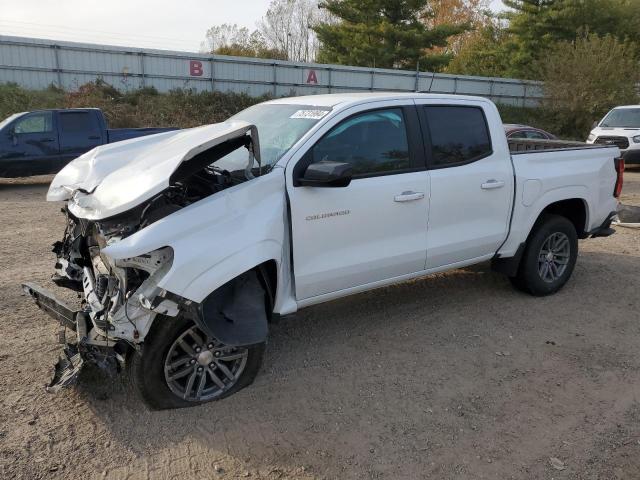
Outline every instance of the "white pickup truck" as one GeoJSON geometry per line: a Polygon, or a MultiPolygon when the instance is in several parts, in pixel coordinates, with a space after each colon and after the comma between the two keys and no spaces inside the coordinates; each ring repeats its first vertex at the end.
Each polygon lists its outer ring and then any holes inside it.
{"type": "Polygon", "coordinates": [[[518,141],[509,147],[496,106],[484,98],[425,94],[366,93],[324,95],[278,99],[250,107],[223,123],[145,137],[99,147],[71,162],[55,178],[48,193],[48,201],[66,201],[67,228],[63,240],[53,245],[57,256],[54,283],[82,292],[83,304],[76,310],[35,284],[23,285],[39,306],[70,330],[50,391],[73,382],[83,362],[91,361],[111,369],[128,365],[144,399],[152,409],[182,407],[226,397],[251,383],[259,370],[271,318],[351,294],[430,274],[491,260],[493,268],[506,274],[517,288],[537,296],[556,292],[568,281],[576,262],[579,238],[611,235],[624,166],[617,147],[568,144],[556,141],[518,141]]]}

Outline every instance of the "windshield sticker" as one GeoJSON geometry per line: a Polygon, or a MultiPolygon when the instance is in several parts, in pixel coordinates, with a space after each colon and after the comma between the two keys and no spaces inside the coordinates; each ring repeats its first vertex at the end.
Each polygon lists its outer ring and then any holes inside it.
{"type": "Polygon", "coordinates": [[[324,117],[329,111],[323,110],[299,110],[290,116],[291,119],[309,119],[318,120],[324,117]]]}

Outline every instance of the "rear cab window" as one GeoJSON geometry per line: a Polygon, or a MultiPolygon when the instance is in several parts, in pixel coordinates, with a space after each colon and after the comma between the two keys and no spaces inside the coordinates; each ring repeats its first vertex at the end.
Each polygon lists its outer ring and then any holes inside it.
{"type": "Polygon", "coordinates": [[[493,150],[487,121],[483,109],[478,106],[424,105],[421,109],[421,119],[423,123],[423,132],[428,160],[430,168],[443,168],[457,166],[477,161],[492,154],[493,150]]]}

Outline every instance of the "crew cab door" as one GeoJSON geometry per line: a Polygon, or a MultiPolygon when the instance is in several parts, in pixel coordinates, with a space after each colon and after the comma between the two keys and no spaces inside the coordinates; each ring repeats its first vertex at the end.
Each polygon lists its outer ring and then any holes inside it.
{"type": "Polygon", "coordinates": [[[510,154],[498,112],[494,105],[487,102],[469,100],[461,101],[447,100],[445,104],[436,100],[417,100],[431,180],[429,231],[427,242],[427,270],[491,257],[507,237],[514,191],[514,180],[510,154]]]}
{"type": "Polygon", "coordinates": [[[3,137],[0,141],[0,176],[17,177],[52,173],[54,169],[53,165],[59,153],[58,137],[54,127],[53,113],[49,111],[37,111],[19,117],[2,132],[3,137]]]}
{"type": "Polygon", "coordinates": [[[69,110],[58,112],[58,126],[60,138],[60,150],[61,156],[57,166],[59,170],[70,161],[99,145],[104,143],[102,136],[102,128],[94,111],[69,110]]]}
{"type": "Polygon", "coordinates": [[[426,254],[429,184],[420,136],[417,113],[413,102],[387,101],[364,107],[355,107],[341,113],[319,130],[305,145],[305,152],[298,161],[289,162],[287,169],[287,189],[290,203],[293,262],[297,300],[302,300],[424,270],[426,254]],[[352,165],[353,177],[349,185],[344,187],[295,186],[297,177],[303,176],[309,164],[322,161],[344,162],[352,165]]]}

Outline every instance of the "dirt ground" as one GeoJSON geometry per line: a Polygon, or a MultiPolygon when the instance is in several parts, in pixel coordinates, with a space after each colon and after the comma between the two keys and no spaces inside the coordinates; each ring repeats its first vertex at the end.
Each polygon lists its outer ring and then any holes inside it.
{"type": "MultiPolygon", "coordinates": [[[[482,265],[370,292],[305,310],[272,326],[264,367],[253,386],[224,401],[186,410],[149,412],[122,378],[110,378],[98,372],[86,372],[78,386],[53,396],[44,391],[57,356],[56,325],[20,292],[19,283],[31,279],[48,286],[54,258],[49,245],[62,234],[63,218],[57,205],[44,203],[47,178],[0,183],[0,477],[4,479],[74,478],[287,479],[309,478],[354,479],[640,479],[640,231],[620,228],[614,237],[584,241],[573,278],[558,295],[537,299],[514,291],[506,279],[482,265]]],[[[626,172],[625,202],[640,204],[640,170],[626,172]]]]}

